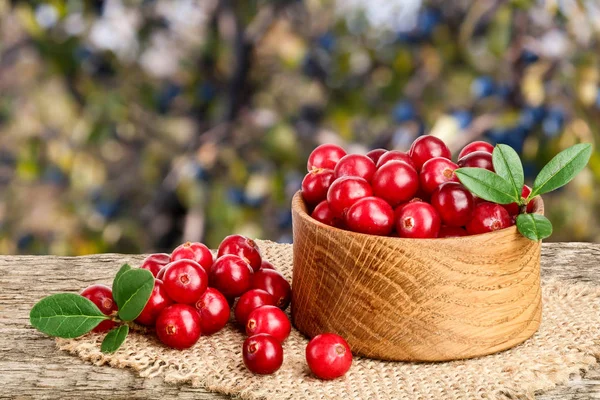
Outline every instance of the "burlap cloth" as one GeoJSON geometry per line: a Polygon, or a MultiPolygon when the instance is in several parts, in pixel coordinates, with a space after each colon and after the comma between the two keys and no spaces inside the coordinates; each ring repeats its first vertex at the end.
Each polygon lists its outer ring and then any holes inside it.
{"type": "MultiPolygon", "coordinates": [[[[213,336],[203,337],[193,348],[182,351],[172,350],[160,345],[153,335],[131,334],[121,349],[111,356],[100,353],[101,335],[89,335],[73,340],[57,339],[58,347],[94,364],[133,369],[143,377],[163,376],[166,382],[193,385],[245,399],[443,399],[496,399],[533,398],[535,392],[550,389],[589,368],[600,358],[600,287],[581,284],[571,284],[545,280],[543,284],[543,321],[539,332],[523,344],[502,353],[471,360],[440,363],[415,363],[385,362],[356,357],[349,372],[342,379],[326,382],[312,377],[306,365],[304,355],[307,339],[294,329],[284,345],[284,362],[282,368],[273,375],[265,376],[254,375],[247,370],[242,362],[241,347],[245,335],[232,324],[213,336]]],[[[290,280],[292,272],[292,246],[260,241],[263,254],[290,280]]]]}

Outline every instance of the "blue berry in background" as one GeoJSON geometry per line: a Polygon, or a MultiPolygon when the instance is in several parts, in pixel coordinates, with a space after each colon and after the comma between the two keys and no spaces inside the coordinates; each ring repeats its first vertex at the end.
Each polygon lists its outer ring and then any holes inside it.
{"type": "Polygon", "coordinates": [[[286,229],[291,227],[292,225],[292,215],[291,210],[285,209],[283,209],[278,211],[277,218],[277,222],[279,229],[286,229]]]}
{"type": "Polygon", "coordinates": [[[42,178],[44,182],[60,186],[66,185],[68,182],[68,178],[64,173],[58,166],[54,165],[49,165],[44,171],[42,178]]]}
{"type": "Polygon", "coordinates": [[[392,115],[394,122],[399,123],[405,122],[414,119],[416,116],[416,111],[414,107],[410,102],[406,101],[402,101],[397,104],[392,111],[392,115]]]}
{"type": "Polygon", "coordinates": [[[539,169],[535,163],[531,161],[524,161],[523,164],[524,174],[526,179],[528,180],[532,180],[538,175],[539,171],[539,169]]]}
{"type": "Polygon", "coordinates": [[[526,129],[532,129],[543,120],[546,113],[545,107],[541,106],[534,107],[530,106],[526,106],[521,112],[519,119],[519,125],[526,129]]]}
{"type": "Polygon", "coordinates": [[[482,76],[477,78],[472,82],[471,86],[471,90],[472,94],[475,98],[479,99],[487,97],[494,95],[496,87],[494,80],[488,76],[482,76]]]}
{"type": "Polygon", "coordinates": [[[456,119],[458,123],[460,128],[463,129],[467,128],[471,123],[473,119],[473,116],[471,112],[466,110],[458,110],[451,113],[451,115],[456,119]]]}
{"type": "Polygon", "coordinates": [[[237,187],[229,187],[227,190],[227,198],[229,202],[235,205],[241,205],[245,203],[245,198],[244,191],[241,189],[237,187]]]}
{"type": "Polygon", "coordinates": [[[171,83],[167,83],[158,94],[157,107],[159,112],[164,114],[169,110],[172,103],[175,98],[180,94],[182,89],[181,86],[171,83]]]}
{"type": "Polygon", "coordinates": [[[495,95],[496,95],[500,98],[506,101],[510,97],[512,93],[512,89],[509,83],[504,82],[496,85],[495,95]]]}
{"type": "Polygon", "coordinates": [[[109,199],[100,199],[95,202],[95,207],[96,211],[106,219],[112,218],[116,216],[119,210],[119,202],[115,200],[109,199]]]}
{"type": "Polygon", "coordinates": [[[210,82],[203,82],[197,86],[197,95],[200,100],[205,102],[209,102],[210,101],[216,96],[217,92],[214,87],[210,82]]]}
{"type": "Polygon", "coordinates": [[[33,234],[29,233],[24,233],[19,236],[16,243],[19,250],[24,250],[28,248],[34,241],[34,237],[33,234]]]}
{"type": "Polygon", "coordinates": [[[559,135],[564,127],[565,119],[565,115],[562,109],[556,108],[551,108],[548,112],[542,122],[542,130],[546,137],[553,138],[559,135]]]}
{"type": "Polygon", "coordinates": [[[505,144],[510,146],[514,149],[519,153],[523,152],[522,151],[523,147],[528,132],[529,131],[520,126],[514,126],[516,127],[502,128],[494,128],[487,132],[486,136],[492,144],[505,144]]]}
{"type": "Polygon", "coordinates": [[[537,62],[539,60],[539,56],[535,53],[527,49],[524,49],[520,55],[520,61],[527,65],[530,64],[537,62]]]}
{"type": "Polygon", "coordinates": [[[441,21],[441,15],[439,11],[434,9],[428,8],[424,8],[419,14],[417,18],[416,30],[417,30],[421,37],[430,37],[436,27],[441,21]]]}
{"type": "Polygon", "coordinates": [[[327,51],[330,52],[335,48],[336,40],[335,35],[331,32],[326,32],[317,38],[317,45],[327,51]]]}

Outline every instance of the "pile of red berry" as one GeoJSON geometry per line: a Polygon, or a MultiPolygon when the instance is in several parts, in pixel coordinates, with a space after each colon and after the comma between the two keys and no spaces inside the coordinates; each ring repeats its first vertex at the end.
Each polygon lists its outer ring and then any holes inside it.
{"type": "MultiPolygon", "coordinates": [[[[366,154],[348,154],[339,146],[332,144],[321,144],[310,154],[307,165],[308,172],[302,183],[302,195],[311,212],[313,218],[330,226],[367,234],[408,238],[446,238],[480,234],[505,228],[514,225],[519,209],[518,204],[501,205],[485,201],[475,196],[460,183],[454,171],[462,167],[484,168],[493,171],[492,154],[494,148],[491,144],[481,141],[473,142],[464,147],[459,154],[457,163],[451,162],[451,152],[442,139],[427,135],[418,138],[413,142],[408,153],[394,150],[376,149],[366,154]]],[[[532,189],[524,185],[522,196],[527,197],[532,189]]]]}

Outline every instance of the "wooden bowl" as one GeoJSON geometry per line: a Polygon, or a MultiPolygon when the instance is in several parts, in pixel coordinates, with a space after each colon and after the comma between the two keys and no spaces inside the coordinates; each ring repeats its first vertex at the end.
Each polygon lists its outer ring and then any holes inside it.
{"type": "MultiPolygon", "coordinates": [[[[443,361],[469,358],[486,355],[510,348],[526,340],[535,333],[541,322],[540,254],[541,242],[532,241],[519,234],[515,226],[491,233],[458,238],[436,239],[407,239],[367,235],[334,228],[312,219],[299,191],[292,200],[294,262],[292,300],[292,321],[298,330],[310,337],[326,332],[334,332],[345,338],[355,354],[385,360],[418,361],[443,361]]],[[[538,196],[535,200],[535,212],[543,214],[543,202],[538,196]]]]}

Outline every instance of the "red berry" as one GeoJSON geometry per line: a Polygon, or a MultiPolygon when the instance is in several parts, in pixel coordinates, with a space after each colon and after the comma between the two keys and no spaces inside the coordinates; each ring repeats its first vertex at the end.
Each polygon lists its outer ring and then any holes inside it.
{"type": "Polygon", "coordinates": [[[511,218],[509,214],[501,205],[487,202],[484,202],[479,204],[474,208],[471,219],[466,226],[467,232],[472,235],[490,232],[506,228],[512,225],[511,218]]]}
{"type": "Polygon", "coordinates": [[[448,182],[440,185],[432,195],[431,199],[431,203],[439,214],[443,223],[449,226],[460,227],[465,225],[469,222],[474,205],[473,195],[459,183],[452,182],[448,182]]]}
{"type": "Polygon", "coordinates": [[[466,145],[460,152],[458,156],[459,160],[469,154],[478,151],[482,151],[487,152],[491,154],[494,150],[494,146],[486,142],[482,141],[475,141],[466,145]]]}
{"type": "MultiPolygon", "coordinates": [[[[511,216],[515,216],[519,214],[520,210],[520,209],[519,205],[515,202],[503,206],[509,213],[511,216]]],[[[526,199],[529,195],[531,193],[531,189],[528,185],[524,185],[522,189],[521,196],[522,198],[526,199]]],[[[527,210],[525,210],[529,213],[533,212],[533,206],[534,202],[530,201],[527,206],[527,210]]]]}
{"type": "Polygon", "coordinates": [[[333,213],[326,199],[316,206],[311,215],[312,218],[327,225],[334,226],[336,225],[336,218],[333,213]]]}
{"type": "Polygon", "coordinates": [[[269,334],[281,342],[283,342],[289,335],[291,331],[291,324],[286,314],[282,310],[275,306],[268,305],[264,305],[255,309],[249,314],[246,325],[246,335],[251,336],[263,333],[269,334]]]}
{"type": "Polygon", "coordinates": [[[251,239],[241,235],[230,235],[223,239],[218,249],[218,257],[229,254],[236,255],[240,257],[249,264],[253,271],[257,271],[260,267],[262,260],[260,250],[256,242],[251,239]]]}
{"type": "Polygon", "coordinates": [[[276,302],[275,305],[284,310],[288,307],[291,299],[291,287],[288,281],[278,271],[265,269],[254,274],[252,278],[252,289],[260,289],[265,291],[274,296],[276,302]]]}
{"type": "Polygon", "coordinates": [[[236,321],[242,326],[246,326],[249,315],[255,309],[264,305],[269,305],[276,306],[276,299],[269,293],[260,289],[251,289],[241,296],[236,304],[234,312],[236,321]]]}
{"type": "Polygon", "coordinates": [[[171,256],[171,261],[177,261],[182,259],[186,259],[194,261],[204,268],[205,271],[208,275],[214,260],[213,256],[209,248],[204,244],[196,242],[187,242],[177,247],[172,253],[171,256]]]}
{"type": "Polygon", "coordinates": [[[150,297],[147,303],[142,311],[135,321],[140,324],[150,326],[155,324],[157,318],[164,308],[174,303],[168,296],[164,287],[164,283],[160,280],[157,279],[150,297]]]}
{"type": "Polygon", "coordinates": [[[210,335],[219,331],[227,324],[230,316],[230,307],[227,300],[224,295],[214,288],[208,288],[196,303],[195,306],[200,318],[200,326],[203,335],[210,335]]]}
{"type": "Polygon", "coordinates": [[[185,259],[174,262],[168,265],[165,270],[163,278],[164,287],[168,296],[177,303],[190,304],[194,304],[206,290],[208,286],[208,276],[203,268],[197,263],[191,260],[185,259]]]}
{"type": "Polygon", "coordinates": [[[458,227],[442,226],[438,234],[438,238],[450,238],[467,236],[468,235],[467,231],[463,228],[462,227],[458,227]]]}
{"type": "Polygon", "coordinates": [[[427,203],[418,201],[406,204],[399,212],[396,219],[396,229],[400,236],[404,238],[436,238],[438,234],[441,224],[441,219],[434,207],[427,203]]]}
{"type": "Polygon", "coordinates": [[[252,269],[246,261],[237,255],[227,254],[218,258],[215,262],[213,266],[210,278],[211,282],[211,287],[214,287],[227,297],[238,297],[250,289],[253,273],[252,269]]]}
{"type": "Polygon", "coordinates": [[[372,195],[372,190],[370,185],[365,179],[357,177],[342,177],[334,181],[330,187],[327,196],[327,200],[330,208],[336,217],[343,218],[348,209],[359,199],[365,197],[372,195]]]}
{"type": "Polygon", "coordinates": [[[405,162],[414,168],[415,166],[411,158],[407,153],[395,150],[392,150],[383,155],[382,156],[377,163],[377,168],[381,167],[381,166],[390,161],[396,160],[397,161],[403,161],[405,162]]]}
{"type": "Polygon", "coordinates": [[[301,186],[303,199],[310,205],[314,205],[326,199],[328,189],[334,179],[334,171],[327,169],[318,169],[316,168],[307,173],[307,174],[304,178],[301,186]]]}
{"type": "Polygon", "coordinates": [[[384,236],[388,235],[392,231],[394,223],[394,212],[392,208],[387,202],[380,198],[376,197],[366,197],[359,200],[350,207],[346,216],[346,223],[350,230],[357,232],[368,234],[384,236]]]}
{"type": "Polygon", "coordinates": [[[409,151],[409,154],[417,170],[419,171],[425,162],[433,158],[440,157],[448,159],[451,159],[451,152],[444,142],[438,138],[430,135],[426,135],[418,138],[413,142],[409,151]]]}
{"type": "Polygon", "coordinates": [[[246,339],[243,344],[243,361],[247,368],[252,372],[258,374],[272,374],[280,368],[283,362],[283,349],[281,343],[275,338],[267,334],[258,334],[246,339]]]}
{"type": "Polygon", "coordinates": [[[352,355],[350,347],[347,343],[341,336],[331,333],[325,333],[316,336],[309,342],[306,348],[306,357],[307,363],[314,375],[321,379],[328,380],[335,379],[341,377],[350,369],[352,362],[352,355]]]}
{"type": "MultiPolygon", "coordinates": [[[[100,284],[95,284],[88,287],[81,292],[81,296],[85,297],[94,303],[104,315],[110,315],[119,310],[118,309],[117,305],[112,296],[112,291],[108,286],[100,284]]],[[[115,322],[108,320],[103,321],[93,329],[93,332],[106,332],[116,326],[115,322]]]]}
{"type": "Polygon", "coordinates": [[[423,164],[420,175],[420,186],[425,192],[431,194],[440,184],[447,182],[459,182],[458,177],[455,175],[454,170],[458,169],[458,166],[446,158],[437,157],[429,160],[423,164]]]}
{"type": "Polygon", "coordinates": [[[307,166],[307,170],[310,172],[313,168],[334,169],[337,163],[346,153],[340,146],[333,144],[322,144],[314,149],[311,153],[308,159],[307,166]]]}
{"type": "Polygon", "coordinates": [[[163,253],[155,253],[157,254],[152,254],[145,259],[140,267],[140,268],[149,270],[155,278],[160,270],[165,266],[171,262],[169,254],[163,253]]]}
{"type": "Polygon", "coordinates": [[[168,264],[167,264],[160,269],[155,278],[161,280],[161,282],[164,278],[164,274],[166,270],[166,268],[170,265],[168,264]]]}
{"type": "Polygon", "coordinates": [[[261,263],[261,266],[259,270],[264,269],[269,269],[274,270],[276,269],[274,265],[270,262],[266,260],[263,259],[261,263]]]}
{"type": "Polygon", "coordinates": [[[459,167],[463,168],[464,167],[482,168],[494,172],[494,170],[492,158],[492,154],[487,152],[481,151],[476,151],[469,154],[459,159],[457,163],[459,167]]]}
{"type": "Polygon", "coordinates": [[[340,159],[335,168],[334,173],[336,179],[345,176],[352,176],[362,178],[370,182],[376,170],[375,164],[368,156],[357,154],[349,154],[340,159]]]}
{"type": "Polygon", "coordinates": [[[392,160],[379,168],[375,174],[372,181],[373,191],[374,195],[386,201],[393,207],[414,197],[415,194],[419,188],[419,182],[418,175],[415,169],[405,162],[392,160]]]}
{"type": "Polygon", "coordinates": [[[195,308],[185,304],[175,304],[165,308],[159,315],[156,322],[156,332],[159,339],[163,344],[176,349],[184,349],[193,346],[198,340],[201,335],[200,317],[195,308]]]}
{"type": "Polygon", "coordinates": [[[368,152],[366,155],[368,157],[376,164],[378,163],[378,161],[382,155],[386,153],[387,151],[386,149],[378,148],[379,149],[374,149],[368,152]]]}

